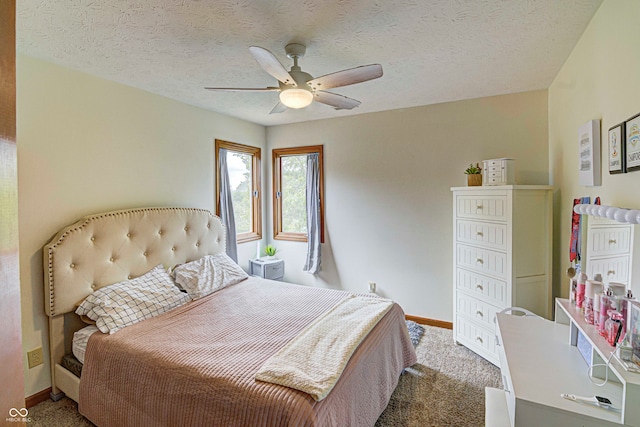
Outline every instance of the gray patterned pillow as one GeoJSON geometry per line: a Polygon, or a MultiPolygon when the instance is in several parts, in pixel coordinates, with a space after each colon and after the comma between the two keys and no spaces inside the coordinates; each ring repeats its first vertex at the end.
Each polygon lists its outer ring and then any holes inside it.
{"type": "Polygon", "coordinates": [[[224,288],[230,286],[248,278],[248,274],[230,258],[224,253],[213,255],[209,255],[194,261],[180,265],[174,268],[172,273],[178,286],[187,292],[192,299],[198,299],[224,288]]]}
{"type": "Polygon", "coordinates": [[[96,325],[101,332],[111,334],[123,328],[148,318],[156,316],[184,304],[191,299],[188,295],[182,292],[176,287],[171,278],[162,265],[158,265],[148,272],[141,276],[136,278],[101,288],[87,297],[79,306],[75,313],[81,316],[85,315],[91,319],[96,321],[96,325]]]}

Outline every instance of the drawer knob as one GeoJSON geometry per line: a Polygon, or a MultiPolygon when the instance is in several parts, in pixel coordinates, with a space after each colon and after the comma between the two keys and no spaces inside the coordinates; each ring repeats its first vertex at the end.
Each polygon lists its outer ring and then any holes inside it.
{"type": "Polygon", "coordinates": [[[476,261],[477,263],[482,264],[483,264],[483,259],[481,258],[477,258],[476,261]]]}
{"type": "Polygon", "coordinates": [[[480,342],[478,343],[483,343],[483,341],[482,337],[478,336],[476,337],[476,341],[480,342]]]}
{"type": "Polygon", "coordinates": [[[483,207],[483,205],[481,204],[477,204],[476,207],[476,209],[482,209],[483,207]]]}
{"type": "Polygon", "coordinates": [[[483,232],[481,231],[477,231],[476,234],[478,236],[483,236],[483,232]]]}
{"type": "Polygon", "coordinates": [[[616,239],[610,239],[609,242],[609,244],[615,244],[617,243],[616,239]]]}
{"type": "Polygon", "coordinates": [[[608,270],[607,273],[607,275],[615,275],[616,273],[616,271],[614,270],[608,270]]]}
{"type": "Polygon", "coordinates": [[[482,317],[483,317],[483,312],[479,310],[477,310],[476,313],[477,316],[482,317]]]}
{"type": "Polygon", "coordinates": [[[480,289],[478,290],[483,291],[483,286],[480,284],[476,284],[476,289],[480,289]]]}

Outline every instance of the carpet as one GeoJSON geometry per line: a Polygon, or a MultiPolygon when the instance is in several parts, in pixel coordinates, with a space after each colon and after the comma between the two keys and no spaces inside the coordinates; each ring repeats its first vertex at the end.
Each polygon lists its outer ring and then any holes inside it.
{"type": "MultiPolygon", "coordinates": [[[[418,336],[416,350],[418,361],[401,375],[398,385],[391,398],[389,404],[376,423],[374,427],[484,427],[484,386],[502,388],[500,372],[498,368],[464,347],[454,343],[451,330],[428,326],[418,325],[420,329],[408,324],[408,331],[423,329],[422,337],[418,336]]],[[[46,401],[29,409],[30,427],[91,427],[94,425],[77,412],[77,404],[67,397],[58,402],[46,401]]]]}

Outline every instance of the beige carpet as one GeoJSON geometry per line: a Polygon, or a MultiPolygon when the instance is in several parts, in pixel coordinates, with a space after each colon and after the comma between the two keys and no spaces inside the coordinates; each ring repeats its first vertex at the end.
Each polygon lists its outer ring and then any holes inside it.
{"type": "MultiPolygon", "coordinates": [[[[387,408],[376,423],[376,427],[439,427],[443,426],[466,427],[484,426],[484,386],[502,388],[499,369],[464,347],[455,345],[452,338],[452,331],[428,326],[417,348],[418,362],[403,374],[387,408]]],[[[29,409],[30,427],[87,427],[94,426],[77,412],[77,405],[71,400],[66,398],[58,402],[47,401],[29,409]]]]}

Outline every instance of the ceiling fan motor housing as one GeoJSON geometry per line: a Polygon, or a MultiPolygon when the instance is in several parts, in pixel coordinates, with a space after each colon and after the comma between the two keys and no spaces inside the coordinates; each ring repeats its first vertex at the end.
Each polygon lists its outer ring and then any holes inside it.
{"type": "Polygon", "coordinates": [[[306,46],[296,43],[291,43],[285,46],[285,50],[287,57],[291,59],[303,58],[306,52],[306,46]]]}

